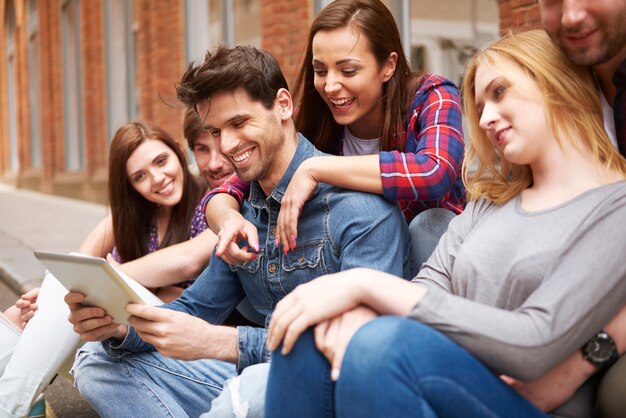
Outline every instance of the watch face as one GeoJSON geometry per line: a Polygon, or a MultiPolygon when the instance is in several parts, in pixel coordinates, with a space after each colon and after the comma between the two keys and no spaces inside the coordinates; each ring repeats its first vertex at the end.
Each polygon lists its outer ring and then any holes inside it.
{"type": "Polygon", "coordinates": [[[603,333],[599,333],[596,337],[589,341],[585,348],[586,353],[589,359],[590,360],[595,363],[601,363],[610,359],[614,354],[615,346],[611,339],[608,335],[603,333]]]}

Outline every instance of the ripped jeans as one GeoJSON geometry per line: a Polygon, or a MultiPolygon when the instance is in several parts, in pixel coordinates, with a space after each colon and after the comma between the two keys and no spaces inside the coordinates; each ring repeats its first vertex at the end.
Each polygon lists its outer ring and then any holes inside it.
{"type": "Polygon", "coordinates": [[[221,394],[212,402],[210,411],[200,417],[202,418],[262,418],[264,415],[265,395],[270,366],[270,363],[261,363],[244,368],[242,374],[227,381],[221,394]]]}

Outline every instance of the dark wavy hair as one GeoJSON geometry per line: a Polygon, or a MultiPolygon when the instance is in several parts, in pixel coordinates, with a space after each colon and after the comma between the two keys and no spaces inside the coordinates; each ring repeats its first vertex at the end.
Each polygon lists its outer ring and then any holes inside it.
{"type": "Polygon", "coordinates": [[[177,97],[185,106],[195,108],[202,101],[209,100],[212,95],[219,91],[232,91],[240,89],[246,92],[251,99],[259,102],[267,109],[272,109],[278,90],[282,88],[288,89],[288,85],[281,71],[277,61],[270,53],[251,46],[238,46],[230,48],[220,44],[213,52],[207,52],[204,62],[198,65],[191,63],[176,87],[177,97]]]}
{"type": "Polygon", "coordinates": [[[323,151],[336,154],[338,150],[336,141],[344,128],[336,123],[330,110],[315,88],[314,80],[312,44],[314,36],[320,31],[329,31],[342,28],[352,28],[368,40],[371,49],[380,67],[384,64],[392,52],[396,52],[398,56],[395,73],[383,86],[383,122],[381,128],[381,150],[399,150],[402,146],[402,137],[404,130],[404,119],[410,106],[414,91],[419,79],[419,74],[412,73],[407,59],[404,53],[398,28],[391,13],[380,0],[336,0],[324,8],[312,23],[308,36],[306,49],[300,71],[294,87],[294,102],[299,107],[295,119],[297,130],[314,142],[317,148],[323,151]]]}
{"type": "Polygon", "coordinates": [[[112,218],[115,245],[123,262],[131,261],[148,253],[148,249],[150,226],[155,214],[156,204],[148,201],[134,189],[127,174],[126,163],[135,150],[148,139],[158,140],[162,142],[175,153],[181,165],[183,173],[183,190],[181,201],[173,208],[167,231],[160,244],[161,248],[188,240],[191,223],[195,208],[202,196],[203,188],[189,172],[185,155],[178,143],[166,132],[160,128],[141,121],[134,121],[125,124],[116,131],[110,146],[109,163],[108,192],[112,218]]]}

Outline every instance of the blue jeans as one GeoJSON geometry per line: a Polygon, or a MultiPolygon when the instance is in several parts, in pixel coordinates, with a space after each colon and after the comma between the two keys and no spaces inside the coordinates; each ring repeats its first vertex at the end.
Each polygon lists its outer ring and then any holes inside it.
{"type": "Polygon", "coordinates": [[[215,360],[182,361],[166,357],[155,351],[136,353],[126,353],[118,357],[113,357],[105,351],[100,343],[88,343],[79,350],[73,370],[76,385],[81,393],[101,417],[130,417],[134,416],[157,417],[197,417],[209,410],[212,400],[218,396],[226,380],[236,375],[235,365],[215,360]]]}
{"type": "Polygon", "coordinates": [[[365,325],[352,338],[345,355],[339,379],[336,384],[331,382],[328,361],[316,350],[311,329],[301,336],[290,355],[283,356],[277,351],[273,354],[266,398],[266,418],[285,417],[479,417],[547,417],[489,370],[481,362],[445,336],[431,328],[413,320],[397,317],[382,317],[365,325]]]}

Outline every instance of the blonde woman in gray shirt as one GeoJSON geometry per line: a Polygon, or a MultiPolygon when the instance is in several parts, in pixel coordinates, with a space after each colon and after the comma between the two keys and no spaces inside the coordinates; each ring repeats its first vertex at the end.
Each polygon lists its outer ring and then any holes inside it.
{"type": "MultiPolygon", "coordinates": [[[[626,164],[611,144],[603,128],[598,95],[592,79],[584,68],[575,66],[560,53],[542,30],[504,37],[474,56],[464,78],[463,97],[471,138],[463,177],[471,200],[464,213],[455,218],[437,248],[411,283],[375,270],[357,269],[322,277],[298,288],[277,305],[270,327],[267,346],[274,351],[266,400],[266,416],[413,417],[465,417],[502,416],[543,417],[547,415],[507,384],[507,380],[532,381],[545,375],[583,346],[591,361],[607,365],[616,358],[615,347],[608,344],[606,353],[592,349],[605,343],[593,338],[626,305],[626,264],[623,259],[626,240],[622,221],[626,218],[626,164]],[[474,161],[479,169],[473,174],[468,169],[474,161]]],[[[590,416],[593,390],[580,390],[553,416],[590,416]]]]}

